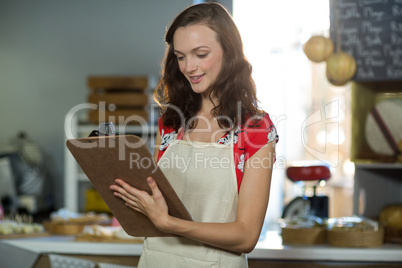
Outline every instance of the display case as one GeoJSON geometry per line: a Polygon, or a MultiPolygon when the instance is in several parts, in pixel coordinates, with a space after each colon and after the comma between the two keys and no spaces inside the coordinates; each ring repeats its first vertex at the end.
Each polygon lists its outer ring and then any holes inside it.
{"type": "MultiPolygon", "coordinates": [[[[113,75],[111,76],[88,76],[87,82],[88,92],[87,103],[80,104],[75,106],[67,113],[64,126],[66,139],[80,138],[87,137],[94,130],[99,130],[99,122],[114,122],[115,135],[130,134],[136,135],[142,138],[151,152],[154,152],[155,139],[158,129],[159,107],[155,102],[153,98],[153,92],[157,82],[153,76],[119,76],[113,75]]],[[[74,212],[81,212],[86,210],[86,202],[89,197],[97,203],[103,202],[99,207],[103,209],[108,209],[100,197],[96,198],[97,192],[93,190],[92,185],[71,154],[65,145],[64,202],[64,208],[74,212]]]]}
{"type": "MultiPolygon", "coordinates": [[[[402,100],[402,81],[384,81],[382,82],[354,82],[352,86],[352,117],[351,158],[355,165],[353,213],[371,218],[378,218],[381,210],[385,205],[398,203],[402,203],[402,167],[401,154],[397,152],[392,154],[380,154],[371,148],[367,138],[367,132],[366,125],[368,115],[377,104],[385,100],[402,100]]],[[[402,115],[395,111],[393,116],[397,122],[401,122],[402,115]]],[[[402,133],[402,129],[399,130],[398,133],[402,133]]],[[[400,140],[395,141],[400,144],[400,140]]]]}
{"type": "MultiPolygon", "coordinates": [[[[386,81],[382,82],[352,82],[352,106],[351,145],[351,160],[357,163],[393,163],[398,162],[402,163],[402,161],[394,155],[384,155],[376,153],[369,145],[367,138],[366,125],[367,117],[375,106],[382,101],[387,101],[391,100],[402,101],[402,81],[386,81]]],[[[402,115],[395,114],[394,117],[401,122],[402,115]]],[[[397,140],[398,144],[401,141],[397,140]]]]}
{"type": "MultiPolygon", "coordinates": [[[[67,148],[65,146],[65,170],[64,193],[64,207],[69,210],[75,212],[81,212],[85,210],[85,197],[87,189],[92,189],[92,185],[86,175],[81,169],[67,148]]],[[[136,125],[127,125],[125,126],[115,125],[116,135],[127,134],[132,134],[141,137],[145,142],[149,150],[153,153],[156,134],[158,130],[158,126],[156,124],[144,125],[146,126],[136,125]]],[[[98,130],[98,125],[86,123],[79,123],[77,119],[72,120],[71,134],[76,138],[83,137],[87,137],[94,130],[98,130]]]]}

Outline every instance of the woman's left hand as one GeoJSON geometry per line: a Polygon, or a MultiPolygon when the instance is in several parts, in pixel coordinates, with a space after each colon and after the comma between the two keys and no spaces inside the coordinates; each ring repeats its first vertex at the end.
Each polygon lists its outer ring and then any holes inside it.
{"type": "Polygon", "coordinates": [[[115,181],[117,185],[111,185],[110,189],[114,191],[114,195],[124,200],[127,206],[147,216],[154,224],[157,228],[163,231],[163,227],[169,217],[167,204],[155,181],[152,177],[148,177],[147,182],[152,192],[152,196],[145,191],[140,190],[133,187],[121,179],[116,179],[115,181]]]}

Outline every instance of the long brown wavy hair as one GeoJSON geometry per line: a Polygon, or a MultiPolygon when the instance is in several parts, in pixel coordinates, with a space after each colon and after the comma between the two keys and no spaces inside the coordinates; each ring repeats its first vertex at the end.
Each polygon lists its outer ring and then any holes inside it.
{"type": "Polygon", "coordinates": [[[189,82],[180,71],[177,59],[174,53],[173,37],[177,28],[198,24],[203,24],[215,31],[224,54],[222,68],[210,92],[209,97],[212,101],[212,94],[218,101],[212,111],[213,116],[217,117],[220,128],[230,128],[243,122],[248,118],[263,113],[259,110],[254,81],[251,76],[252,69],[243,52],[243,46],[240,34],[231,16],[223,6],[216,3],[209,2],[191,6],[186,9],[174,19],[167,32],[165,38],[167,45],[164,61],[162,65],[162,77],[154,93],[155,99],[162,108],[162,119],[165,125],[172,127],[177,131],[180,126],[186,126],[186,122],[191,122],[189,127],[193,129],[195,121],[190,119],[195,118],[201,107],[201,96],[193,91],[189,82]]]}

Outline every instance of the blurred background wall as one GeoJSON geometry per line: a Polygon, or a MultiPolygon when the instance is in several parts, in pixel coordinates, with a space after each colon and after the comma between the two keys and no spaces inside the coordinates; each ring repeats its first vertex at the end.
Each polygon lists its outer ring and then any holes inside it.
{"type": "Polygon", "coordinates": [[[49,173],[48,186],[54,193],[56,207],[62,205],[65,136],[64,131],[64,119],[69,110],[78,104],[85,103],[87,95],[86,78],[90,75],[149,75],[157,78],[160,73],[160,63],[164,54],[164,34],[167,26],[178,12],[192,4],[192,0],[121,0],[117,1],[105,0],[40,0],[34,1],[24,0],[0,1],[0,150],[5,148],[20,131],[25,131],[30,139],[38,144],[44,152],[49,173]]]}

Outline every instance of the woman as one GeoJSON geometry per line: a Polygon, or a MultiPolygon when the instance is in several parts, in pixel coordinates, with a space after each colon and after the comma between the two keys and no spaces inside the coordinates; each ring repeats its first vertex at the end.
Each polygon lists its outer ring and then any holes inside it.
{"type": "Polygon", "coordinates": [[[156,92],[159,103],[165,108],[159,121],[159,132],[157,136],[154,157],[195,221],[187,221],[169,216],[166,202],[152,177],[147,179],[152,195],[134,188],[120,179],[116,179],[116,185],[110,186],[115,195],[123,199],[129,207],[146,215],[158,229],[176,236],[159,238],[145,238],[144,248],[138,267],[247,267],[246,253],[250,252],[256,245],[262,228],[268,203],[273,162],[275,158],[275,144],[278,139],[275,128],[268,115],[258,109],[254,83],[251,77],[251,67],[245,58],[240,35],[230,15],[221,5],[214,3],[204,3],[189,7],[176,17],[166,34],[167,49],[163,68],[163,76],[156,92]]]}

